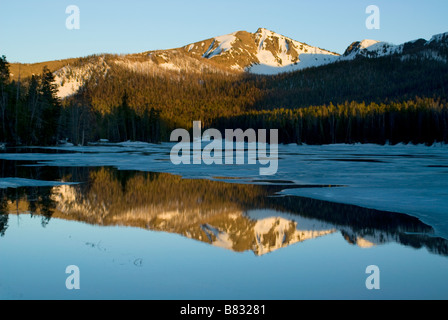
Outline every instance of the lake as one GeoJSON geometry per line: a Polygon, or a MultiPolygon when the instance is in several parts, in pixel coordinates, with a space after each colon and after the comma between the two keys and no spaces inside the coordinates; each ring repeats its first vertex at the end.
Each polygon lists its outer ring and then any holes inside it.
{"type": "Polygon", "coordinates": [[[169,152],[173,144],[122,143],[83,147],[26,148],[8,149],[0,153],[0,299],[263,299],[448,299],[448,146],[412,146],[342,145],[312,146],[280,145],[278,156],[278,172],[272,176],[259,176],[259,165],[172,165],[169,152]],[[66,267],[75,265],[79,271],[79,290],[68,290],[66,267]],[[373,265],[378,267],[379,289],[368,289],[366,268],[373,265]]]}

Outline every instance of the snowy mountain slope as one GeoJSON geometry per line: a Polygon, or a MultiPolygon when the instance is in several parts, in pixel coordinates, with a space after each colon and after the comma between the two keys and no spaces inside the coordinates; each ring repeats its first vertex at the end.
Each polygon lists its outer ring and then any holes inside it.
{"type": "Polygon", "coordinates": [[[376,40],[365,39],[365,40],[353,42],[346,50],[344,54],[340,58],[340,60],[352,60],[359,57],[374,58],[393,54],[397,54],[402,52],[402,47],[385,42],[376,41],[376,40]]]}
{"type": "Polygon", "coordinates": [[[69,64],[54,72],[55,81],[58,86],[58,97],[61,99],[65,98],[77,93],[82,86],[93,76],[106,76],[110,67],[103,56],[94,57],[83,63],[78,63],[74,65],[69,64]]]}
{"type": "MultiPolygon", "coordinates": [[[[182,73],[216,73],[228,75],[236,75],[244,72],[269,75],[300,70],[306,68],[315,67],[340,61],[350,61],[359,58],[376,58],[393,55],[399,56],[403,60],[417,58],[430,59],[444,62],[448,62],[448,32],[436,35],[429,40],[419,39],[398,45],[374,40],[365,40],[352,42],[342,55],[297,41],[264,28],[259,28],[254,34],[243,30],[197,42],[178,48],[173,49],[150,51],[135,54],[90,56],[85,58],[45,62],[54,72],[55,78],[59,88],[58,97],[63,99],[75,94],[90,79],[97,77],[105,77],[111,69],[116,70],[124,69],[148,76],[167,76],[173,78],[180,78],[182,73]]],[[[41,70],[43,62],[35,64],[11,64],[11,71],[15,74],[19,72],[23,75],[36,74],[37,70],[41,70]]]]}
{"type": "Polygon", "coordinates": [[[427,59],[431,59],[448,62],[446,51],[448,47],[448,33],[444,33],[435,35],[428,41],[424,39],[419,39],[407,42],[399,45],[395,45],[390,43],[373,40],[367,40],[353,42],[339,59],[342,60],[352,60],[360,57],[371,58],[375,58],[393,55],[401,55],[401,59],[408,59],[414,57],[418,57],[427,59]]]}
{"type": "Polygon", "coordinates": [[[244,31],[240,31],[184,46],[183,49],[191,55],[196,57],[200,57],[213,60],[231,69],[259,74],[274,74],[287,71],[299,70],[308,67],[318,66],[336,61],[339,55],[335,53],[299,42],[264,28],[259,28],[255,33],[251,33],[244,31]]]}
{"type": "MultiPolygon", "coordinates": [[[[263,255],[294,244],[335,233],[340,230],[349,235],[346,241],[351,241],[361,247],[368,247],[398,240],[392,236],[381,232],[370,230],[367,240],[357,231],[347,227],[342,229],[334,224],[293,214],[269,210],[250,210],[246,212],[239,210],[226,210],[206,213],[199,210],[168,210],[164,206],[148,205],[122,211],[117,211],[103,203],[99,203],[96,197],[86,197],[79,193],[78,189],[69,185],[52,187],[52,199],[56,205],[55,217],[66,219],[73,219],[97,225],[116,225],[140,227],[147,229],[175,233],[219,247],[237,252],[252,251],[256,255],[263,255]]],[[[19,207],[28,207],[23,204],[19,207]]]]}
{"type": "MultiPolygon", "coordinates": [[[[136,227],[152,230],[179,234],[185,237],[237,252],[252,251],[255,255],[260,256],[302,242],[338,233],[349,243],[362,248],[368,248],[389,243],[407,243],[406,228],[395,230],[391,229],[359,228],[348,226],[343,226],[326,221],[286,212],[281,212],[269,209],[241,210],[233,208],[222,208],[218,210],[186,209],[179,206],[177,208],[153,203],[146,203],[130,208],[118,208],[94,193],[87,195],[80,193],[80,189],[74,185],[60,185],[52,187],[51,198],[55,205],[53,217],[68,220],[75,220],[95,225],[136,227]]],[[[25,198],[16,203],[8,203],[8,212],[28,212],[29,204],[25,198]]],[[[39,207],[36,212],[41,212],[39,207]]]]}
{"type": "Polygon", "coordinates": [[[173,78],[183,72],[194,73],[220,73],[228,75],[235,74],[235,72],[205,59],[201,61],[176,50],[167,50],[165,51],[155,51],[136,54],[122,55],[107,55],[82,58],[77,61],[69,63],[54,72],[55,81],[58,86],[58,98],[63,99],[69,97],[75,94],[90,80],[98,79],[98,77],[106,77],[110,71],[116,71],[125,70],[150,77],[159,76],[167,76],[173,78]]]}

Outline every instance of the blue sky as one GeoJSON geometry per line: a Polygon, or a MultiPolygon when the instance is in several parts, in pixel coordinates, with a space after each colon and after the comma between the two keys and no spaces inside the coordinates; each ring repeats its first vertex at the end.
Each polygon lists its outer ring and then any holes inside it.
{"type": "Polygon", "coordinates": [[[149,50],[179,47],[190,43],[240,30],[255,32],[258,27],[264,27],[302,42],[336,52],[342,53],[351,42],[364,39],[373,39],[391,42],[397,44],[420,38],[429,39],[432,35],[448,31],[448,0],[429,0],[423,1],[405,0],[324,0],[268,0],[228,0],[224,1],[202,0],[179,1],[106,0],[43,0],[39,1],[29,0],[14,1],[10,0],[0,0],[0,55],[6,55],[9,62],[35,62],[83,56],[96,53],[135,53],[149,50]],[[68,15],[65,11],[68,5],[77,5],[80,10],[80,30],[68,30],[64,24],[68,15]],[[370,30],[365,27],[365,21],[369,15],[365,13],[367,5],[377,5],[380,10],[380,30],[370,30]]]}

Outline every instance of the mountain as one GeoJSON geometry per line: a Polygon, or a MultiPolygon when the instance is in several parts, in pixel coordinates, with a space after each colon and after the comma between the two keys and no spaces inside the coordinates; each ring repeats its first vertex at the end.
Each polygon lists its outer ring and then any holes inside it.
{"type": "Polygon", "coordinates": [[[4,116],[0,120],[4,128],[0,134],[0,140],[18,144],[51,144],[61,140],[67,140],[75,144],[84,144],[102,139],[116,142],[129,140],[150,142],[169,141],[171,131],[177,128],[191,129],[192,121],[201,120],[204,128],[282,128],[279,142],[320,143],[353,142],[396,143],[400,142],[429,143],[436,141],[448,141],[445,101],[448,85],[448,33],[433,36],[430,40],[420,39],[397,45],[371,40],[354,41],[342,55],[299,42],[260,27],[255,33],[241,31],[194,43],[174,49],[150,51],[125,55],[104,54],[32,65],[12,64],[10,70],[16,80],[20,74],[20,86],[10,80],[7,89],[10,102],[4,116]],[[57,83],[51,90],[61,101],[53,98],[47,103],[48,95],[43,94],[44,77],[36,77],[32,83],[28,77],[45,64],[49,65],[45,77],[57,83]],[[43,142],[41,126],[45,123],[51,129],[43,142]],[[301,110],[312,106],[320,108],[318,113],[301,110]],[[329,111],[335,121],[328,122],[323,110],[329,111]],[[356,126],[350,123],[356,113],[356,126]],[[405,105],[398,110],[397,103],[405,105]]]}
{"type": "Polygon", "coordinates": [[[153,75],[163,73],[167,71],[196,73],[209,72],[229,74],[234,73],[248,72],[256,74],[277,74],[281,72],[289,72],[322,65],[336,61],[340,55],[329,51],[302,43],[260,27],[255,33],[240,31],[229,34],[208,39],[187,45],[180,48],[152,51],[122,56],[108,55],[107,59],[101,56],[95,56],[76,66],[69,64],[55,71],[56,81],[59,86],[59,97],[63,98],[73,94],[90,78],[92,74],[99,71],[104,75],[109,68],[118,67],[142,74],[153,75]]]}
{"type": "Polygon", "coordinates": [[[294,40],[264,28],[259,28],[255,33],[251,33],[244,31],[240,31],[187,45],[182,48],[186,52],[195,57],[200,57],[213,60],[231,69],[239,71],[246,71],[258,74],[276,74],[280,72],[286,72],[298,70],[309,67],[318,66],[336,61],[339,55],[335,53],[294,40]]]}
{"type": "Polygon", "coordinates": [[[62,60],[33,64],[11,64],[11,73],[13,78],[18,78],[19,72],[22,78],[39,73],[43,65],[48,65],[55,75],[56,81],[59,87],[58,97],[65,98],[74,94],[94,75],[105,77],[110,69],[125,69],[131,72],[151,76],[169,73],[211,73],[229,75],[245,73],[272,75],[291,72],[331,64],[337,62],[355,60],[361,58],[377,58],[396,55],[400,55],[402,60],[417,57],[447,62],[448,32],[433,36],[430,40],[420,39],[397,45],[375,40],[365,40],[352,42],[342,55],[297,41],[264,28],[260,28],[254,33],[240,31],[192,43],[179,48],[151,51],[141,53],[124,55],[96,55],[84,58],[62,60]]]}

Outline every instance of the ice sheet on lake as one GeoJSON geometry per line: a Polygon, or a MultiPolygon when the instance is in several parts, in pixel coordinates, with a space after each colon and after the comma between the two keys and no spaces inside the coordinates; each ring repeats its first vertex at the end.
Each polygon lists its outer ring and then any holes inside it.
{"type": "Polygon", "coordinates": [[[341,185],[345,187],[286,189],[283,194],[288,194],[357,205],[375,209],[406,213],[413,215],[435,228],[436,234],[448,238],[448,145],[436,145],[429,147],[421,145],[408,145],[384,146],[368,144],[342,145],[343,144],[316,146],[279,145],[279,160],[278,173],[273,176],[259,176],[259,165],[175,165],[170,162],[169,152],[174,143],[152,144],[128,142],[103,146],[73,147],[65,147],[51,148],[73,152],[52,154],[42,153],[0,153],[0,159],[19,160],[34,160],[43,165],[58,166],[111,166],[123,170],[135,170],[171,173],[181,175],[186,178],[229,178],[228,182],[249,183],[259,180],[284,180],[293,181],[297,186],[318,185],[341,185]]]}

